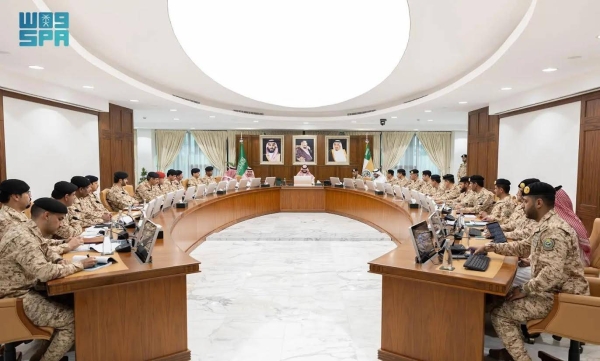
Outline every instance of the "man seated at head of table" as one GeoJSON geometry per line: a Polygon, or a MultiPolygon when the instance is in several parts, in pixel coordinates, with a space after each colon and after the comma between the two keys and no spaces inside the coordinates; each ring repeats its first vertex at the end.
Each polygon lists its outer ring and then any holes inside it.
{"type": "Polygon", "coordinates": [[[494,193],[499,200],[495,202],[491,212],[488,214],[487,212],[483,211],[479,213],[479,217],[484,221],[491,222],[505,223],[509,219],[513,212],[516,205],[511,198],[510,193],[510,181],[499,178],[494,183],[494,193]]]}
{"type": "Polygon", "coordinates": [[[404,169],[398,169],[397,172],[397,184],[401,187],[406,187],[410,184],[410,180],[407,178],[406,177],[406,170],[404,169]]]}
{"type": "Polygon", "coordinates": [[[113,185],[108,192],[106,196],[106,200],[109,205],[114,211],[125,210],[132,206],[139,204],[137,200],[128,193],[124,188],[128,182],[128,174],[122,171],[118,171],[114,173],[113,181],[113,185]]]}
{"type": "Polygon", "coordinates": [[[78,216],[81,221],[82,227],[85,228],[98,224],[107,222],[111,220],[111,214],[102,206],[103,210],[97,212],[92,204],[92,200],[90,196],[91,190],[91,182],[86,177],[80,176],[75,176],[71,178],[71,183],[76,185],[78,188],[76,191],[76,198],[74,202],[73,207],[78,216]]]}
{"type": "Polygon", "coordinates": [[[434,197],[436,203],[440,204],[445,203],[449,204],[460,196],[461,192],[461,187],[455,183],[454,175],[450,174],[443,175],[444,184],[443,193],[438,197],[434,197]]]}
{"type": "Polygon", "coordinates": [[[505,256],[531,257],[531,278],[521,286],[512,288],[503,303],[491,311],[492,323],[505,348],[497,350],[490,350],[489,356],[497,360],[531,360],[524,346],[520,325],[534,319],[544,319],[553,307],[555,293],[565,293],[579,295],[590,295],[589,285],[584,276],[584,269],[580,256],[577,236],[570,225],[558,216],[554,209],[556,191],[550,184],[536,181],[523,189],[524,209],[526,216],[537,222],[534,233],[525,240],[505,243],[489,243],[474,252],[479,253],[492,251],[505,256]]]}
{"type": "Polygon", "coordinates": [[[236,178],[237,172],[237,168],[235,167],[229,166],[225,174],[222,178],[221,181],[228,181],[235,180],[236,178]]]}
{"type": "Polygon", "coordinates": [[[165,193],[159,186],[159,174],[155,172],[149,172],[146,177],[146,181],[142,182],[136,189],[135,198],[139,203],[145,202],[149,202],[153,199],[165,193]]]}
{"type": "Polygon", "coordinates": [[[303,164],[300,170],[297,174],[296,176],[298,176],[311,177],[311,181],[314,185],[314,177],[309,170],[308,166],[303,164]]]}
{"type": "Polygon", "coordinates": [[[200,177],[200,169],[198,168],[192,168],[191,173],[192,176],[188,179],[188,183],[187,184],[188,188],[193,186],[197,187],[198,185],[202,184],[202,181],[200,177]]]}
{"type": "Polygon", "coordinates": [[[94,266],[96,262],[95,257],[89,257],[81,262],[67,262],[49,248],[45,240],[57,232],[60,223],[68,212],[67,207],[59,201],[49,198],[42,198],[36,200],[31,209],[32,219],[22,222],[8,230],[0,242],[0,299],[7,298],[22,298],[24,312],[28,319],[35,325],[39,327],[50,327],[54,329],[50,342],[39,347],[29,359],[54,361],[63,360],[65,353],[69,351],[73,345],[75,339],[74,324],[74,315],[71,306],[61,303],[56,299],[50,299],[43,293],[36,291],[40,284],[81,271],[85,268],[94,266]]]}
{"type": "Polygon", "coordinates": [[[214,177],[213,176],[214,167],[212,166],[208,166],[206,167],[205,168],[205,175],[201,180],[202,183],[208,186],[211,183],[215,183],[216,181],[214,177]]]}
{"type": "Polygon", "coordinates": [[[494,194],[488,190],[484,188],[484,178],[480,175],[472,175],[469,179],[471,189],[473,192],[472,196],[464,199],[460,204],[456,205],[455,209],[467,213],[478,214],[483,211],[490,212],[493,206],[494,194]]]}
{"type": "Polygon", "coordinates": [[[395,174],[394,170],[390,169],[387,172],[385,182],[393,186],[396,185],[397,185],[397,178],[393,175],[395,174]]]}
{"type": "Polygon", "coordinates": [[[409,172],[410,174],[410,182],[407,187],[411,190],[421,191],[421,189],[425,184],[423,180],[419,178],[419,170],[417,169],[413,169],[409,172]]]}

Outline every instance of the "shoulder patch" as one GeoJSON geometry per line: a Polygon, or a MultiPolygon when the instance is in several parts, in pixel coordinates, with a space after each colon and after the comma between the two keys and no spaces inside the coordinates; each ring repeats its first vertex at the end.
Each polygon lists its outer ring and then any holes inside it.
{"type": "Polygon", "coordinates": [[[547,251],[550,251],[554,249],[554,245],[555,243],[553,239],[545,239],[542,243],[543,249],[547,251]]]}

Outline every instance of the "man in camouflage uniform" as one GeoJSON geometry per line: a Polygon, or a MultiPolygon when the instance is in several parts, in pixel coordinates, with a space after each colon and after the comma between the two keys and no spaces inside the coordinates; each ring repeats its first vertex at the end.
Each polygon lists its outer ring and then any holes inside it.
{"type": "Polygon", "coordinates": [[[184,188],[182,183],[183,179],[183,171],[179,170],[176,170],[175,172],[176,176],[175,180],[177,188],[177,190],[185,189],[184,188]]]}
{"type": "Polygon", "coordinates": [[[361,174],[359,173],[358,169],[354,168],[352,170],[352,179],[355,180],[360,179],[362,180],[363,178],[361,174]]]}
{"type": "Polygon", "coordinates": [[[90,191],[88,201],[96,213],[101,214],[101,212],[106,212],[110,213],[108,210],[100,200],[95,192],[99,189],[98,177],[91,175],[84,176],[90,181],[90,191]]]}
{"type": "Polygon", "coordinates": [[[467,177],[467,154],[463,154],[461,157],[462,162],[457,172],[457,178],[467,177]]]}
{"type": "Polygon", "coordinates": [[[81,219],[82,227],[85,228],[99,224],[109,222],[111,219],[111,215],[105,208],[101,211],[96,211],[96,209],[91,202],[92,198],[90,197],[91,189],[91,182],[86,177],[80,176],[73,176],[70,182],[78,187],[76,194],[76,198],[74,202],[73,207],[81,219]]]}
{"type": "Polygon", "coordinates": [[[187,183],[188,188],[193,186],[198,187],[201,183],[202,185],[202,181],[200,177],[200,169],[198,168],[194,168],[191,170],[192,178],[191,176],[188,180],[188,185],[187,183]]]}
{"type": "Polygon", "coordinates": [[[431,184],[431,176],[432,174],[430,170],[426,170],[422,172],[422,176],[423,184],[419,190],[421,193],[426,194],[430,194],[432,185],[431,184]]]}
{"type": "Polygon", "coordinates": [[[387,183],[393,186],[398,184],[397,181],[396,177],[394,177],[394,170],[388,170],[387,173],[385,183],[387,183]]]}
{"type": "Polygon", "coordinates": [[[72,237],[76,237],[81,235],[83,231],[81,220],[79,214],[72,207],[76,198],[75,192],[77,191],[78,187],[70,182],[60,181],[55,184],[51,196],[56,200],[57,200],[63,204],[68,208],[68,214],[63,218],[57,230],[54,234],[57,238],[65,239],[69,239],[72,237]]]}
{"type": "Polygon", "coordinates": [[[430,182],[430,187],[427,194],[435,199],[440,197],[444,194],[444,190],[441,185],[441,178],[439,175],[435,174],[430,177],[431,181],[430,182]]]}
{"type": "Polygon", "coordinates": [[[113,185],[107,193],[106,199],[108,204],[114,211],[125,210],[132,206],[137,205],[138,201],[130,195],[124,188],[128,182],[128,174],[122,171],[118,171],[114,173],[113,181],[114,181],[113,185]]]}
{"type": "Polygon", "coordinates": [[[494,193],[499,199],[494,205],[490,214],[484,211],[482,211],[478,216],[484,221],[491,222],[506,223],[514,211],[515,205],[510,196],[510,181],[503,179],[497,179],[495,182],[494,193]]]}
{"type": "Polygon", "coordinates": [[[464,200],[466,202],[471,196],[472,198],[473,193],[470,188],[469,178],[468,177],[464,177],[460,179],[459,184],[459,189],[460,193],[458,197],[456,199],[447,201],[447,204],[454,206],[461,204],[464,200]]]}
{"type": "Polygon", "coordinates": [[[443,193],[439,196],[435,198],[436,203],[440,204],[443,203],[450,203],[458,198],[461,194],[461,187],[455,184],[455,180],[453,174],[447,174],[443,176],[444,184],[444,189],[443,193]]]}
{"type": "Polygon", "coordinates": [[[159,175],[155,172],[149,172],[147,175],[146,180],[139,185],[136,190],[135,197],[138,202],[148,202],[157,197],[163,194],[160,187],[158,186],[159,180],[159,175]]]}
{"type": "Polygon", "coordinates": [[[420,170],[414,169],[410,171],[410,182],[408,186],[409,189],[412,190],[421,191],[421,189],[425,184],[423,180],[419,178],[419,171],[420,170]]]}
{"type": "Polygon", "coordinates": [[[397,172],[397,184],[401,187],[408,187],[409,183],[410,185],[410,181],[407,177],[406,179],[406,170],[404,169],[398,169],[397,172]]]}
{"type": "Polygon", "coordinates": [[[494,194],[488,190],[484,188],[484,178],[479,175],[474,175],[469,178],[471,190],[473,191],[473,196],[464,199],[460,204],[456,206],[456,210],[462,210],[463,213],[471,213],[478,214],[483,211],[486,212],[490,212],[493,206],[494,194]]]}
{"type": "Polygon", "coordinates": [[[207,166],[205,169],[205,176],[201,179],[202,183],[203,183],[208,186],[210,183],[214,183],[216,182],[214,177],[212,176],[214,168],[213,166],[207,166]]]}
{"type": "Polygon", "coordinates": [[[26,316],[35,325],[41,327],[53,327],[54,331],[50,342],[41,359],[45,361],[57,361],[62,359],[65,353],[70,350],[74,342],[74,319],[73,310],[68,306],[55,301],[34,290],[37,282],[47,282],[54,279],[64,277],[95,265],[96,261],[94,257],[89,258],[82,262],[68,263],[50,249],[44,241],[48,237],[56,232],[62,219],[68,212],[67,207],[58,201],[50,198],[37,199],[31,208],[32,220],[22,223],[8,230],[0,241],[0,298],[21,298],[23,302],[23,308],[26,316]]]}
{"type": "Polygon", "coordinates": [[[544,319],[552,309],[555,293],[566,293],[578,295],[589,295],[589,285],[584,276],[584,270],[579,253],[578,239],[572,228],[554,212],[555,189],[547,183],[537,182],[523,188],[525,213],[528,217],[539,222],[533,234],[525,240],[507,243],[491,243],[477,249],[475,253],[489,251],[508,256],[531,257],[532,278],[522,286],[511,288],[503,304],[492,311],[492,325],[506,348],[501,350],[490,350],[490,357],[501,360],[531,361],[525,348],[520,328],[521,324],[533,319],[544,319]]]}
{"type": "Polygon", "coordinates": [[[524,211],[522,193],[524,188],[532,183],[539,182],[539,179],[535,178],[530,178],[522,181],[519,185],[519,189],[517,195],[517,204],[509,219],[504,223],[500,224],[502,230],[504,231],[506,238],[517,240],[526,239],[532,234],[537,224],[534,220],[527,218],[524,211]]]}

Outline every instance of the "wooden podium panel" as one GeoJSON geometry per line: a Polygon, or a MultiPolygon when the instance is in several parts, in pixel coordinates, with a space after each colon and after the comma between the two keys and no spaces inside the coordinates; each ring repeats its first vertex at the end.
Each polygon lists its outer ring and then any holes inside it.
{"type": "Polygon", "coordinates": [[[325,212],[325,189],[322,187],[281,187],[280,207],[280,211],[285,212],[325,212]]]}

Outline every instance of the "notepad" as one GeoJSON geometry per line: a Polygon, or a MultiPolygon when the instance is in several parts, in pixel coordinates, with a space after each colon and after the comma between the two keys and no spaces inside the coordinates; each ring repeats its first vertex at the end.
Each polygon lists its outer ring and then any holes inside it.
{"type": "MultiPolygon", "coordinates": [[[[99,253],[103,253],[103,244],[101,243],[99,244],[94,244],[90,245],[90,249],[99,253]]],[[[119,243],[117,243],[111,242],[111,251],[113,251],[114,252],[116,248],[121,244],[119,243]]]]}
{"type": "Polygon", "coordinates": [[[486,226],[487,224],[487,222],[475,221],[470,221],[472,222],[467,222],[466,225],[469,226],[486,226]]]}
{"type": "MultiPolygon", "coordinates": [[[[110,257],[102,256],[98,256],[100,257],[95,257],[97,262],[96,266],[89,268],[85,268],[84,271],[93,271],[109,266],[114,263],[118,263],[117,262],[114,258],[110,257]]],[[[72,261],[73,262],[79,262],[84,260],[89,257],[85,256],[73,256],[72,261]]]]}

